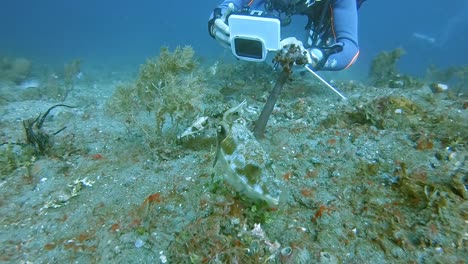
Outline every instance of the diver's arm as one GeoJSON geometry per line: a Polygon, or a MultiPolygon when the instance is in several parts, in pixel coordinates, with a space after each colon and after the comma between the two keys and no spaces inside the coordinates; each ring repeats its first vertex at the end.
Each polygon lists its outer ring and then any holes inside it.
{"type": "MultiPolygon", "coordinates": [[[[230,3],[231,4],[235,5],[233,10],[231,8],[231,13],[234,10],[239,10],[250,3],[252,1],[248,0],[225,0],[212,11],[208,22],[208,31],[211,37],[216,38],[214,29],[215,29],[214,23],[217,18],[222,18],[229,8],[230,3]]],[[[226,20],[221,22],[226,23],[226,20]]]]}
{"type": "Polygon", "coordinates": [[[336,38],[336,42],[343,44],[343,51],[330,55],[321,70],[335,71],[344,69],[352,65],[356,59],[359,53],[358,38],[358,17],[356,4],[356,0],[336,0],[333,6],[333,27],[336,38]]]}
{"type": "Polygon", "coordinates": [[[226,0],[222,2],[218,7],[222,9],[223,10],[227,9],[229,3],[233,3],[235,7],[236,10],[241,10],[241,9],[249,4],[250,0],[226,0]]]}
{"type": "MultiPolygon", "coordinates": [[[[251,1],[252,0],[226,0],[216,7],[221,9],[221,13],[224,13],[227,9],[229,4],[232,3],[234,4],[235,10],[241,10],[243,7],[248,5],[251,1]]],[[[209,21],[210,20],[212,20],[214,15],[214,13],[213,11],[210,15],[209,21]]]]}

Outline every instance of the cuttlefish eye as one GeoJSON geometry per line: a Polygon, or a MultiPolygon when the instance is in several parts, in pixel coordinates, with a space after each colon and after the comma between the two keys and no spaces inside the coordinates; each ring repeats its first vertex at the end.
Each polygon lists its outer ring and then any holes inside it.
{"type": "Polygon", "coordinates": [[[219,125],[217,128],[217,135],[218,139],[219,139],[223,140],[222,139],[226,138],[227,134],[227,130],[223,125],[219,125]]]}

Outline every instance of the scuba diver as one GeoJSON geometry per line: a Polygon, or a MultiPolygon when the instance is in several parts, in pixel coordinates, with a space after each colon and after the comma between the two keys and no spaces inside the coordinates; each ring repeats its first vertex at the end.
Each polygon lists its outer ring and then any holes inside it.
{"type": "Polygon", "coordinates": [[[282,27],[291,24],[292,15],[302,15],[307,16],[308,21],[305,27],[306,38],[300,41],[294,37],[290,37],[282,40],[280,44],[282,46],[293,44],[300,46],[308,55],[309,67],[315,71],[320,70],[336,71],[348,68],[354,63],[359,54],[358,37],[358,16],[357,11],[361,4],[364,0],[224,0],[211,14],[208,24],[209,34],[220,43],[223,47],[230,47],[229,27],[227,20],[229,13],[239,10],[262,10],[279,18],[282,27]]]}

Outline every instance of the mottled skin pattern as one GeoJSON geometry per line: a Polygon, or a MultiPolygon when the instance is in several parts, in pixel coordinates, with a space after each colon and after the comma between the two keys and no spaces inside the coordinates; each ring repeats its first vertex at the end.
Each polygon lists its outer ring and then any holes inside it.
{"type": "Polygon", "coordinates": [[[233,113],[240,112],[245,105],[245,101],[239,105],[230,109],[225,113],[219,127],[218,141],[218,154],[219,166],[225,180],[233,189],[253,202],[259,202],[264,201],[271,207],[277,206],[280,193],[280,184],[272,168],[270,160],[267,154],[246,125],[246,121],[241,117],[233,118],[233,113]]]}

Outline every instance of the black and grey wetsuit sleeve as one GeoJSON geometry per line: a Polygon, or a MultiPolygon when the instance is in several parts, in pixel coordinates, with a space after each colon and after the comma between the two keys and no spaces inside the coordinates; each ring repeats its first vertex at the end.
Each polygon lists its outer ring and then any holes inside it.
{"type": "Polygon", "coordinates": [[[341,52],[330,55],[321,70],[337,71],[347,68],[353,64],[359,55],[358,34],[358,18],[356,0],[335,0],[332,7],[333,27],[333,32],[337,43],[340,43],[344,46],[341,52]]]}

